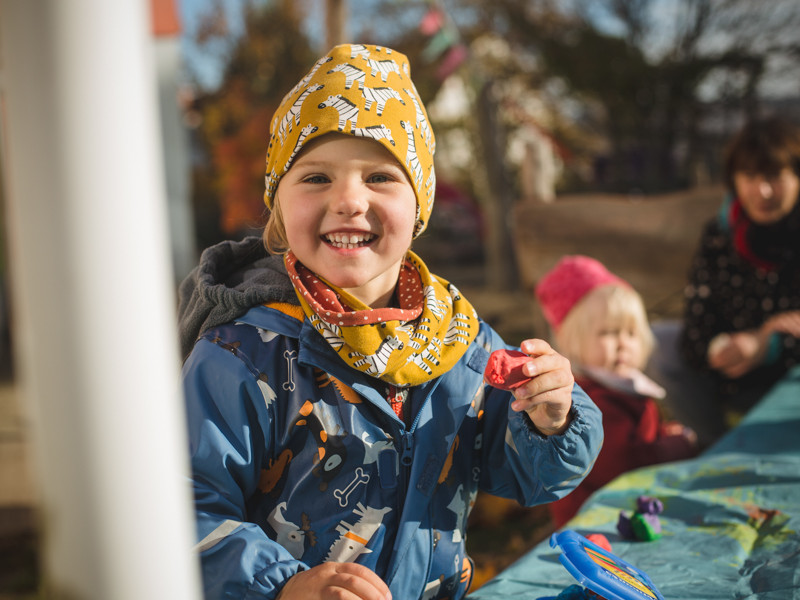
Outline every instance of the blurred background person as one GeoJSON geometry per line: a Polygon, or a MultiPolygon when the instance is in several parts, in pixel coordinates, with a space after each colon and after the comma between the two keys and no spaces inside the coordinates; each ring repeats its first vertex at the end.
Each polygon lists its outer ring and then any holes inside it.
{"type": "Polygon", "coordinates": [[[718,215],[706,225],[690,268],[680,352],[691,367],[711,375],[707,402],[717,403],[725,420],[715,428],[723,429],[734,425],[790,367],[800,362],[800,241],[800,127],[775,116],[749,121],[732,140],[725,155],[724,172],[728,194],[718,215]]]}
{"type": "Polygon", "coordinates": [[[540,281],[536,289],[536,296],[553,334],[554,347],[570,360],[575,377],[603,413],[604,444],[598,459],[586,479],[567,496],[548,505],[556,529],[565,524],[592,493],[622,473],[642,466],[690,458],[696,454],[696,434],[679,423],[663,421],[657,399],[664,399],[665,390],[643,373],[652,351],[654,340],[641,296],[624,280],[610,272],[602,263],[585,255],[565,256],[540,281]]]}

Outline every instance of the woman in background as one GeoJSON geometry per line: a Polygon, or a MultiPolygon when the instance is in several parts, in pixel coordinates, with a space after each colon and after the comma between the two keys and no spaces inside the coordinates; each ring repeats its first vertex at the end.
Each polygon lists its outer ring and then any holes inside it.
{"type": "Polygon", "coordinates": [[[800,248],[800,127],[776,117],[748,122],[731,142],[725,156],[724,171],[729,194],[717,216],[706,225],[692,263],[686,293],[686,304],[680,350],[689,366],[711,374],[713,403],[719,403],[709,414],[723,414],[722,430],[735,424],[789,368],[800,362],[800,248]]]}

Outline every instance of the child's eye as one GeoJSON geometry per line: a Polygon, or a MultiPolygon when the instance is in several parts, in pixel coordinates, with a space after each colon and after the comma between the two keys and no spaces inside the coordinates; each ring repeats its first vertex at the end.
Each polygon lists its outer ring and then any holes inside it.
{"type": "Polygon", "coordinates": [[[389,182],[394,181],[393,177],[387,174],[383,173],[376,173],[371,175],[366,179],[370,183],[385,183],[389,182]]]}
{"type": "Polygon", "coordinates": [[[317,174],[313,174],[315,175],[310,175],[302,179],[303,183],[318,184],[327,183],[330,181],[328,177],[323,175],[317,174]]]}

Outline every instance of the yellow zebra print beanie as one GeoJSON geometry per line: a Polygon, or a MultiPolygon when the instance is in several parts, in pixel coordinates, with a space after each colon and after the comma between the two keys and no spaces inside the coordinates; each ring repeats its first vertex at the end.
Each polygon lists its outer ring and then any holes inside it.
{"type": "Polygon", "coordinates": [[[293,160],[304,144],[316,137],[333,132],[374,139],[388,149],[405,169],[415,190],[417,201],[417,218],[414,233],[415,238],[426,228],[433,206],[435,185],[434,160],[435,140],[424,108],[410,76],[410,66],[406,56],[389,48],[369,45],[346,44],[337,46],[316,62],[310,71],[284,98],[272,120],[267,154],[265,204],[271,209],[279,180],[289,169],[293,160]]]}

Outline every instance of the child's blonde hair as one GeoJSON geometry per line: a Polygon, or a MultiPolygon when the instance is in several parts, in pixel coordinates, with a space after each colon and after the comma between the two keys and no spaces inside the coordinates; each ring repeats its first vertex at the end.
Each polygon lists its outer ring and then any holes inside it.
{"type": "Polygon", "coordinates": [[[570,361],[585,365],[585,333],[595,327],[599,319],[608,326],[632,327],[639,339],[642,350],[642,363],[638,368],[644,368],[653,350],[655,342],[641,295],[632,288],[626,285],[608,284],[593,289],[577,302],[564,318],[559,327],[554,333],[554,340],[558,350],[570,361]]]}
{"type": "Polygon", "coordinates": [[[263,242],[267,250],[272,254],[282,254],[289,250],[289,246],[283,218],[278,199],[276,198],[272,205],[267,222],[262,235],[263,242]]]}

